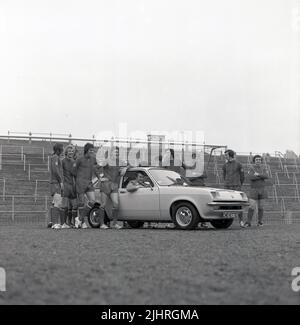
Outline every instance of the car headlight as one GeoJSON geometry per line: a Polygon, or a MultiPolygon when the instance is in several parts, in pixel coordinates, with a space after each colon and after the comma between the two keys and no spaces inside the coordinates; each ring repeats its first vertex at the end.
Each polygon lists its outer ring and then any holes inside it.
{"type": "Polygon", "coordinates": [[[240,194],[243,200],[248,201],[248,197],[247,196],[244,192],[240,192],[240,194]]]}
{"type": "Polygon", "coordinates": [[[216,191],[212,191],[210,192],[214,200],[218,199],[219,197],[220,199],[220,193],[216,191]]]}

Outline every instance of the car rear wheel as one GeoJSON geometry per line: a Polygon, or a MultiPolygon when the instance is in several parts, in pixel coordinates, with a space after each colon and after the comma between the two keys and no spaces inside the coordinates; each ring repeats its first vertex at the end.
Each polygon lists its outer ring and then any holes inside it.
{"type": "Polygon", "coordinates": [[[93,228],[100,228],[100,223],[99,210],[100,209],[95,207],[90,210],[88,214],[88,222],[92,229],[93,228]]]}
{"type": "Polygon", "coordinates": [[[172,218],[172,219],[176,227],[180,229],[189,230],[195,229],[198,224],[200,220],[198,211],[196,209],[191,203],[187,202],[183,202],[176,205],[177,206],[173,209],[172,218]]]}
{"type": "Polygon", "coordinates": [[[144,222],[140,221],[127,221],[127,222],[130,227],[135,229],[142,228],[144,224],[144,222]]]}
{"type": "Polygon", "coordinates": [[[225,229],[229,228],[232,224],[234,220],[235,219],[223,219],[219,220],[212,220],[211,223],[214,228],[219,229],[225,229]]]}

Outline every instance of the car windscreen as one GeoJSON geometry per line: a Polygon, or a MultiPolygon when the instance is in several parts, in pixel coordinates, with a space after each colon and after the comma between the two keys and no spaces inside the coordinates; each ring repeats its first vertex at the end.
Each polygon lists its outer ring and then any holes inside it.
{"type": "Polygon", "coordinates": [[[165,169],[152,169],[149,171],[156,181],[160,186],[187,186],[189,185],[187,180],[179,174],[177,172],[165,169]]]}

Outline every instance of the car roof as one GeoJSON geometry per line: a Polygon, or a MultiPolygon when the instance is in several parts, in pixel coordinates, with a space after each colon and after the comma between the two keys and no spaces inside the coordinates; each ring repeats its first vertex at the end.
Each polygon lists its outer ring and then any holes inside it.
{"type": "Polygon", "coordinates": [[[130,171],[139,171],[154,170],[152,169],[159,170],[165,170],[165,168],[161,167],[153,167],[145,166],[141,166],[139,167],[131,167],[127,170],[130,171]]]}

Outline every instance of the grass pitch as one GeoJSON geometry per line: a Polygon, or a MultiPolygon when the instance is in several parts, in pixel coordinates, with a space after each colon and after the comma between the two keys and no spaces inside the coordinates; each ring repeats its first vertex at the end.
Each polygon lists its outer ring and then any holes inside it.
{"type": "Polygon", "coordinates": [[[300,293],[292,292],[291,285],[292,279],[291,272],[294,267],[300,266],[300,224],[286,225],[266,225],[262,228],[241,229],[235,226],[227,230],[209,230],[186,231],[163,229],[85,230],[63,230],[57,231],[46,229],[41,224],[33,225],[0,225],[0,267],[5,268],[7,279],[7,292],[0,292],[0,304],[300,304],[300,293]]]}

